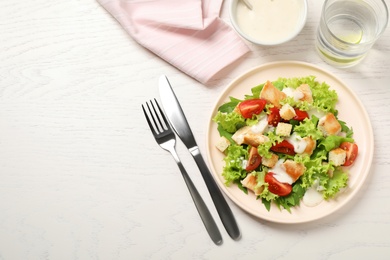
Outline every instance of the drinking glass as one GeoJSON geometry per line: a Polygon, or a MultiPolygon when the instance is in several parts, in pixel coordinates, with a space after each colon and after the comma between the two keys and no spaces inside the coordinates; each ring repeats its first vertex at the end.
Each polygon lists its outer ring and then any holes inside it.
{"type": "Polygon", "coordinates": [[[318,26],[316,47],[320,55],[328,63],[337,67],[350,67],[360,62],[385,30],[388,22],[388,10],[384,0],[325,0],[322,10],[319,26],[318,26]]]}

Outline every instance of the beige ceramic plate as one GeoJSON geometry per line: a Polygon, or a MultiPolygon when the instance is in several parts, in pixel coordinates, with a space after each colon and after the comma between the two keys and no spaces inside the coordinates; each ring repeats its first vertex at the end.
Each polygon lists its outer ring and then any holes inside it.
{"type": "Polygon", "coordinates": [[[319,219],[328,215],[334,212],[342,207],[355,196],[364,183],[369,173],[370,168],[373,156],[373,144],[374,144],[372,127],[367,114],[362,104],[352,90],[347,87],[344,83],[334,76],[323,70],[307,63],[286,61],[287,62],[280,62],[270,63],[254,68],[236,79],[230,84],[218,99],[212,112],[207,133],[207,155],[212,172],[221,189],[225,192],[228,197],[244,210],[257,217],[270,221],[280,223],[303,223],[319,219]],[[359,147],[359,155],[353,166],[349,168],[350,176],[348,188],[339,195],[335,200],[325,201],[314,207],[308,207],[301,203],[300,207],[293,208],[291,213],[285,210],[280,210],[274,205],[271,206],[271,210],[267,211],[261,201],[256,199],[255,195],[250,192],[246,194],[239,189],[237,185],[225,186],[224,179],[221,174],[224,165],[223,158],[223,154],[217,150],[215,146],[219,138],[219,134],[217,130],[217,126],[211,119],[216,113],[219,106],[229,100],[229,96],[243,99],[245,94],[251,94],[251,88],[260,84],[268,80],[273,81],[280,77],[285,77],[287,78],[314,75],[319,82],[325,82],[338,93],[339,99],[337,106],[339,113],[338,117],[354,129],[354,138],[359,147]]]}

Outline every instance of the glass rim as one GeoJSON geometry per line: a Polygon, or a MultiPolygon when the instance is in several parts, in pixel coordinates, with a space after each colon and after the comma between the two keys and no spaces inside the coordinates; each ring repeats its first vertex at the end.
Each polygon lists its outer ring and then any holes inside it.
{"type": "MultiPolygon", "coordinates": [[[[352,43],[344,40],[335,35],[329,28],[325,20],[325,11],[327,7],[328,2],[333,0],[325,0],[323,4],[322,9],[321,19],[325,26],[326,26],[326,30],[336,39],[344,44],[352,46],[363,45],[367,45],[371,44],[377,40],[383,33],[387,27],[389,19],[389,11],[386,2],[383,0],[377,0],[377,1],[382,3],[384,8],[385,16],[385,21],[381,29],[377,34],[375,38],[367,42],[361,43],[352,43]]],[[[362,0],[366,3],[367,1],[362,0]]],[[[352,1],[354,0],[350,0],[348,1],[352,1]]]]}

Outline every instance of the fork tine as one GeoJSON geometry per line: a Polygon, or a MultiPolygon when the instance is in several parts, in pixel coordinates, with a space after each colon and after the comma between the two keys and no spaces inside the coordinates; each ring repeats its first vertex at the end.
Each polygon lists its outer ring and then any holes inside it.
{"type": "Polygon", "coordinates": [[[157,99],[154,99],[155,103],[154,105],[153,101],[152,100],[150,101],[151,105],[152,109],[153,107],[154,114],[157,120],[157,121],[155,120],[155,117],[154,119],[157,126],[157,122],[158,121],[159,130],[161,130],[163,132],[165,128],[163,122],[162,124],[161,117],[165,118],[164,117],[164,116],[156,100],[157,99]],[[156,105],[159,110],[160,114],[159,114],[157,110],[155,104],[157,104],[156,105]]]}
{"type": "MultiPolygon", "coordinates": [[[[170,126],[168,122],[164,113],[160,107],[156,99],[154,99],[161,116],[161,117],[163,120],[167,129],[169,130],[170,128],[170,126]]],[[[161,121],[160,122],[161,124],[161,121]]]]}
{"type": "MultiPolygon", "coordinates": [[[[148,114],[145,109],[143,104],[142,107],[145,117],[150,128],[155,134],[159,134],[158,133],[155,129],[155,128],[152,123],[150,119],[150,117],[151,116],[153,118],[152,114],[150,113],[150,116],[148,114]]],[[[148,106],[149,112],[150,112],[150,109],[147,103],[145,104],[148,106]]]]}
{"type": "Polygon", "coordinates": [[[148,103],[147,102],[147,106],[152,119],[154,123],[156,132],[158,134],[165,130],[164,129],[163,125],[162,125],[158,115],[151,99],[149,102],[150,103],[150,107],[148,103]],[[153,108],[153,113],[152,111],[153,108]],[[152,110],[151,108],[152,106],[152,110]],[[157,117],[157,121],[156,119],[157,117]]]}

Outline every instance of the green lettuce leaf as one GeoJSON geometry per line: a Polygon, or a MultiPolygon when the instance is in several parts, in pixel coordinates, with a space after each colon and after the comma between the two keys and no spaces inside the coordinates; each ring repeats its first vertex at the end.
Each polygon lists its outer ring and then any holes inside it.
{"type": "Polygon", "coordinates": [[[330,89],[330,87],[326,82],[320,83],[317,81],[315,76],[309,76],[305,77],[285,78],[280,78],[275,82],[272,83],[280,87],[283,83],[284,87],[289,87],[295,89],[303,84],[308,84],[312,92],[313,101],[312,105],[307,103],[299,101],[294,101],[291,99],[287,99],[281,103],[291,102],[291,105],[297,106],[303,110],[307,111],[310,107],[315,108],[321,111],[327,112],[331,112],[337,115],[336,105],[338,101],[338,96],[336,91],[330,89]]]}
{"type": "Polygon", "coordinates": [[[225,163],[225,167],[223,169],[222,175],[225,179],[225,183],[228,187],[232,183],[238,180],[238,181],[246,177],[247,171],[242,167],[243,163],[243,159],[244,161],[248,156],[248,151],[243,146],[234,144],[231,144],[227,149],[227,153],[225,158],[224,159],[225,163]]]}
{"type": "Polygon", "coordinates": [[[304,137],[310,137],[314,140],[318,140],[323,137],[323,133],[317,128],[317,126],[319,119],[315,116],[313,115],[311,119],[306,118],[298,125],[294,127],[294,132],[296,132],[299,136],[304,137]]]}
{"type": "Polygon", "coordinates": [[[234,133],[235,132],[240,128],[245,125],[245,118],[241,115],[237,113],[233,112],[229,113],[218,111],[216,115],[213,119],[213,121],[217,123],[221,128],[230,133],[234,133]]]}
{"type": "Polygon", "coordinates": [[[323,195],[325,199],[329,199],[335,197],[336,194],[343,188],[347,187],[348,180],[349,178],[347,173],[345,172],[340,168],[336,168],[333,173],[333,175],[323,187],[326,189],[323,191],[323,195]]]}
{"type": "Polygon", "coordinates": [[[229,131],[227,131],[220,125],[218,125],[217,129],[220,135],[220,136],[224,137],[229,140],[230,143],[235,143],[235,142],[232,138],[233,134],[228,132],[229,131]]]}
{"type": "Polygon", "coordinates": [[[233,112],[233,111],[237,105],[242,101],[233,97],[230,97],[230,101],[223,104],[218,108],[218,111],[225,113],[229,113],[233,112]]]}
{"type": "Polygon", "coordinates": [[[335,90],[330,90],[330,89],[329,85],[324,82],[323,83],[319,83],[317,82],[314,87],[311,88],[313,97],[313,106],[320,110],[327,112],[331,112],[337,116],[338,110],[337,112],[336,105],[338,101],[338,96],[335,90]]]}
{"type": "Polygon", "coordinates": [[[312,186],[316,180],[319,180],[320,185],[323,185],[328,181],[329,177],[328,171],[333,171],[334,168],[333,165],[328,163],[324,163],[324,160],[327,160],[326,153],[318,153],[316,158],[312,156],[311,158],[306,157],[304,161],[301,162],[306,166],[306,170],[303,176],[301,176],[302,185],[304,188],[308,188],[312,186]]]}
{"type": "Polygon", "coordinates": [[[311,88],[316,87],[316,86],[318,83],[315,76],[309,76],[305,77],[301,77],[285,78],[281,77],[276,81],[283,82],[285,87],[288,87],[296,89],[298,87],[303,84],[308,84],[311,88]]]}
{"type": "Polygon", "coordinates": [[[249,95],[245,95],[245,98],[248,99],[259,98],[260,96],[260,94],[265,84],[264,82],[263,84],[261,84],[252,88],[251,90],[252,94],[251,96],[249,95]]]}
{"type": "Polygon", "coordinates": [[[342,142],[354,142],[354,139],[352,138],[345,137],[333,135],[329,136],[328,136],[324,139],[318,144],[318,148],[321,149],[322,146],[324,150],[328,152],[335,148],[339,147],[342,142]]]}
{"type": "Polygon", "coordinates": [[[283,140],[281,136],[276,135],[274,131],[273,132],[269,132],[265,135],[270,139],[268,141],[263,143],[258,146],[258,152],[260,156],[267,158],[271,158],[272,154],[272,153],[270,150],[270,148],[278,142],[280,142],[283,140]]]}
{"type": "Polygon", "coordinates": [[[346,137],[351,138],[353,137],[353,129],[348,127],[344,121],[338,120],[342,128],[341,132],[342,130],[342,132],[346,133],[346,137]]]}

